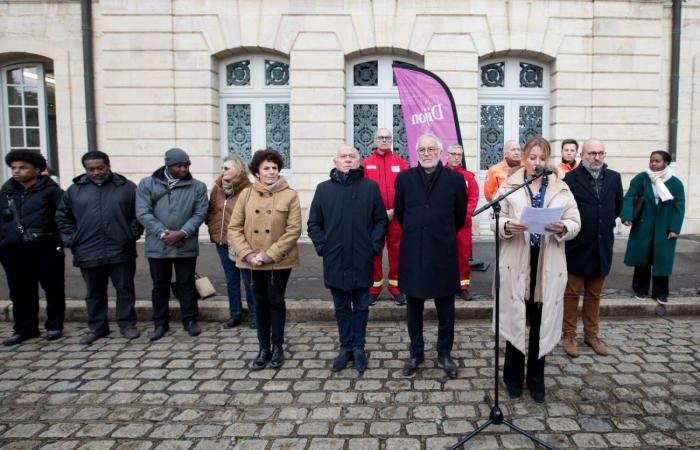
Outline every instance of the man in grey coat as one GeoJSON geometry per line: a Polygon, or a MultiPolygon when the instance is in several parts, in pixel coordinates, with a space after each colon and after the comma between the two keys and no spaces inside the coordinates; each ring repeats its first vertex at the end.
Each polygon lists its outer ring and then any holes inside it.
{"type": "Polygon", "coordinates": [[[198,229],[206,218],[208,206],[207,189],[204,183],[193,178],[190,173],[190,159],[186,152],[178,148],[172,148],[165,153],[165,165],[156,170],[152,175],[144,178],[139,183],[136,200],[137,218],[145,226],[146,236],[145,254],[148,259],[153,286],[152,295],[154,331],[148,338],[153,342],[163,337],[169,329],[169,313],[170,283],[174,266],[177,294],[179,298],[184,328],[192,336],[198,336],[201,331],[197,323],[198,308],[194,277],[198,252],[198,229]]]}

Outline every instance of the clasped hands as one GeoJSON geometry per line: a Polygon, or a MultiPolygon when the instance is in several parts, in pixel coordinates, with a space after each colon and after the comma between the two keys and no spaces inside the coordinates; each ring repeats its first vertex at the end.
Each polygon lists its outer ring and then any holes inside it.
{"type": "Polygon", "coordinates": [[[160,235],[160,239],[168,245],[175,246],[173,247],[180,248],[185,245],[185,241],[186,235],[184,231],[180,230],[174,231],[165,229],[160,235]]]}
{"type": "Polygon", "coordinates": [[[251,253],[246,256],[245,259],[249,264],[255,267],[258,267],[268,263],[272,262],[272,260],[264,251],[257,253],[251,253]]]}

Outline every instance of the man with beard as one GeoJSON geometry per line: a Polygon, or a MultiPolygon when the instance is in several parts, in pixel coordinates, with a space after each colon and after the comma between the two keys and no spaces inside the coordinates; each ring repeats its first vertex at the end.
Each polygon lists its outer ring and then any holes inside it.
{"type": "Polygon", "coordinates": [[[352,359],[354,368],[361,373],[367,369],[367,358],[364,350],[369,301],[369,287],[372,283],[374,255],[382,250],[388,219],[377,183],[363,177],[364,169],[359,167],[359,152],[351,146],[345,144],[340,146],[334,159],[335,167],[330,174],[330,179],[319,184],[310,207],[308,223],[308,233],[313,242],[319,256],[323,257],[324,273],[324,284],[331,290],[340,340],[340,352],[332,364],[332,372],[340,372],[352,359]]]}
{"type": "Polygon", "coordinates": [[[395,213],[403,231],[400,245],[399,266],[399,289],[407,295],[407,326],[410,339],[410,357],[403,367],[403,375],[409,376],[415,373],[418,367],[424,360],[423,315],[425,299],[434,299],[438,318],[438,339],[436,347],[439,364],[450,378],[457,378],[457,366],[450,356],[454,339],[455,295],[460,289],[457,249],[457,232],[465,222],[467,207],[467,198],[463,176],[453,171],[445,169],[440,160],[443,145],[438,137],[432,134],[422,134],[416,144],[419,166],[400,173],[396,181],[395,213]]]}
{"type": "Polygon", "coordinates": [[[521,148],[519,143],[514,140],[505,141],[503,153],[504,155],[504,160],[488,169],[484,187],[484,195],[487,201],[491,201],[501,185],[507,177],[510,169],[515,167],[519,167],[524,164],[521,160],[521,148]]]}
{"type": "Polygon", "coordinates": [[[91,151],[84,154],[81,160],[86,173],[75,178],[64,195],[56,214],[56,218],[65,246],[71,249],[74,266],[79,267],[86,285],[86,303],[89,331],[81,340],[80,344],[90,344],[109,333],[107,288],[110,278],[116,292],[116,319],[122,336],[128,339],[134,339],[140,336],[136,324],[134,275],[136,268],[136,242],[144,229],[135,216],[135,201],[136,185],[122,175],[112,172],[108,155],[100,151],[91,151]]]}
{"type": "Polygon", "coordinates": [[[564,139],[561,144],[561,161],[557,167],[564,176],[566,174],[577,167],[576,157],[578,150],[578,142],[574,139],[564,139]]]}

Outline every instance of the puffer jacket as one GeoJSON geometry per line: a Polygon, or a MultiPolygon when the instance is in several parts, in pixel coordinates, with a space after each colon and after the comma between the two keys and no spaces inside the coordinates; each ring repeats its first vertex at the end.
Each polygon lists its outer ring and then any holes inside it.
{"type": "Polygon", "coordinates": [[[73,183],[64,194],[56,213],[56,220],[66,247],[71,248],[74,266],[86,268],[110,264],[124,263],[137,257],[135,243],[143,232],[143,228],[136,218],[135,209],[135,201],[136,185],[120,174],[112,173],[109,178],[99,185],[91,181],[85,173],[73,179],[73,183]]]}
{"type": "MultiPolygon", "coordinates": [[[[561,219],[567,230],[561,235],[550,234],[541,236],[539,257],[534,300],[542,303],[542,315],[538,358],[545,356],[559,343],[561,337],[563,313],[563,296],[567,280],[567,269],[565,249],[565,242],[574,238],[579,232],[581,223],[577,204],[569,188],[556,173],[549,175],[544,201],[544,207],[563,207],[561,219]]],[[[531,206],[530,196],[525,189],[521,189],[501,201],[502,209],[498,232],[500,239],[500,331],[501,335],[522,353],[526,354],[525,341],[526,320],[525,315],[525,300],[529,298],[530,274],[530,260],[529,233],[508,234],[504,231],[507,222],[520,219],[524,207],[531,206]]],[[[525,168],[520,168],[507,178],[496,194],[500,195],[523,183],[525,168]]],[[[495,231],[495,220],[492,219],[491,226],[495,231]]]]}
{"type": "Polygon", "coordinates": [[[377,183],[379,187],[386,211],[394,208],[395,192],[395,180],[399,173],[408,169],[408,165],[404,159],[390,151],[385,152],[382,156],[376,148],[374,153],[361,162],[361,166],[365,168],[364,177],[377,183]]]}
{"type": "Polygon", "coordinates": [[[299,256],[297,242],[301,232],[301,209],[297,192],[290,187],[284,178],[280,177],[276,185],[270,190],[257,179],[252,186],[241,193],[240,201],[237,201],[228,227],[228,243],[234,248],[236,267],[257,270],[273,270],[293,268],[299,266],[299,256]],[[265,252],[273,261],[258,267],[251,266],[245,259],[248,254],[261,252],[265,252]]]}
{"type": "Polygon", "coordinates": [[[227,231],[229,222],[235,205],[242,191],[249,187],[251,184],[246,174],[241,174],[233,183],[233,195],[227,197],[223,188],[221,176],[217,178],[210,194],[209,205],[206,222],[211,242],[221,246],[228,246],[227,231]]]}
{"type": "Polygon", "coordinates": [[[142,179],[139,184],[136,197],[136,211],[138,219],[146,229],[146,236],[145,255],[149,258],[171,258],[194,257],[198,256],[199,249],[198,240],[198,231],[206,216],[208,207],[207,190],[206,185],[190,176],[180,180],[171,189],[168,185],[163,166],[155,171],[152,175],[142,179]],[[181,230],[186,233],[185,244],[180,248],[166,244],[160,238],[160,234],[166,230],[176,231],[181,230]]]}
{"type": "Polygon", "coordinates": [[[46,176],[39,176],[37,182],[25,190],[22,185],[13,179],[10,179],[3,184],[0,194],[0,248],[20,248],[25,247],[16,221],[15,214],[19,215],[18,219],[26,233],[33,233],[38,237],[33,245],[40,245],[50,247],[62,246],[55,220],[55,211],[60,202],[63,192],[59,186],[50,178],[46,176]]]}

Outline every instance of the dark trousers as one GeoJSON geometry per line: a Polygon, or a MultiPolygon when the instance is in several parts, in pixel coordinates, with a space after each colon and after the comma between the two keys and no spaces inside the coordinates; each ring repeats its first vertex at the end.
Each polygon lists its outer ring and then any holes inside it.
{"type": "Polygon", "coordinates": [[[152,293],[153,319],[155,326],[168,325],[169,321],[169,306],[172,272],[174,267],[176,279],[175,283],[181,310],[183,325],[197,319],[198,311],[197,294],[194,282],[195,281],[196,257],[186,258],[149,258],[149,264],[153,287],[152,293]]]}
{"type": "MultiPolygon", "coordinates": [[[[438,319],[438,336],[436,348],[439,357],[445,357],[450,355],[454,340],[455,304],[454,295],[450,296],[434,298],[438,319]]],[[[407,296],[407,326],[410,339],[410,354],[412,358],[422,356],[424,352],[423,321],[423,312],[425,299],[415,297],[407,296]]]]}
{"type": "Polygon", "coordinates": [[[15,333],[27,335],[38,333],[39,293],[39,284],[45,292],[47,304],[47,319],[44,326],[48,330],[63,330],[65,306],[64,270],[65,266],[64,255],[62,251],[58,251],[52,246],[46,247],[25,247],[0,250],[0,262],[3,266],[6,273],[10,296],[13,305],[14,327],[15,333]]]}
{"type": "Polygon", "coordinates": [[[369,308],[369,288],[357,289],[347,291],[339,289],[331,288],[331,292],[333,299],[336,319],[339,333],[340,349],[344,351],[349,351],[355,349],[363,349],[365,345],[366,328],[368,320],[369,308]]]}
{"type": "Polygon", "coordinates": [[[651,297],[655,299],[667,299],[669,295],[669,276],[652,276],[652,266],[648,266],[644,267],[635,267],[633,274],[633,290],[636,294],[645,296],[648,295],[650,286],[651,284],[651,297]]]}
{"type": "MultiPolygon", "coordinates": [[[[539,345],[542,310],[542,303],[538,303],[533,300],[537,279],[537,268],[539,252],[539,247],[531,247],[530,282],[530,300],[526,301],[526,314],[529,319],[530,327],[527,361],[527,385],[530,391],[545,393],[544,377],[545,357],[539,358],[539,345]]],[[[509,342],[507,342],[503,372],[503,379],[506,385],[521,388],[525,377],[525,356],[509,342]]]]}
{"type": "Polygon", "coordinates": [[[249,279],[245,276],[241,277],[241,271],[229,257],[229,247],[216,245],[217,250],[227,282],[227,290],[229,305],[230,318],[239,317],[242,315],[241,290],[241,278],[243,279],[243,283],[246,294],[246,301],[248,308],[248,313],[251,318],[255,316],[255,305],[254,296],[251,289],[249,279]]]}
{"type": "Polygon", "coordinates": [[[86,285],[86,307],[88,315],[88,324],[91,332],[109,331],[108,312],[108,299],[107,295],[108,283],[110,279],[116,291],[116,317],[119,328],[123,329],[136,326],[135,297],[134,279],[136,267],[136,261],[132,260],[124,263],[110,264],[87,268],[81,268],[81,273],[86,285]]]}
{"type": "Polygon", "coordinates": [[[270,349],[270,345],[282,346],[284,342],[284,330],[286,318],[285,292],[287,283],[291,273],[291,269],[284,269],[280,270],[245,270],[244,274],[252,280],[252,288],[256,303],[257,333],[260,349],[270,349]]]}

